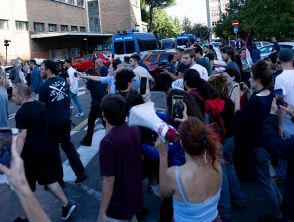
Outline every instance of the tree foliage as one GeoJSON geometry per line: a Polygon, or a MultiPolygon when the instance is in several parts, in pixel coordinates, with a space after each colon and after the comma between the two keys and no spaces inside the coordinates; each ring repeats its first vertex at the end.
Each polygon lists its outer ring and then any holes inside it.
{"type": "Polygon", "coordinates": [[[192,28],[192,24],[189,18],[185,16],[184,16],[182,24],[183,30],[188,33],[190,33],[192,28]]]}
{"type": "MultiPolygon", "coordinates": [[[[144,10],[142,6],[141,9],[142,12],[143,10],[143,14],[147,12],[148,13],[148,17],[147,20],[143,20],[147,22],[148,22],[149,27],[149,31],[153,30],[152,29],[154,13],[154,9],[161,9],[172,6],[173,5],[176,3],[176,0],[141,0],[141,5],[145,6],[144,7],[144,10]]],[[[146,19],[145,17],[144,19],[146,19]]]]}
{"type": "Polygon", "coordinates": [[[199,24],[195,24],[191,29],[191,33],[196,35],[196,36],[201,38],[202,39],[209,39],[210,35],[210,28],[209,30],[208,26],[203,25],[199,24]]]}
{"type": "Polygon", "coordinates": [[[168,15],[164,9],[154,9],[153,21],[152,28],[153,26],[153,31],[159,34],[160,38],[163,38],[176,37],[176,35],[182,32],[182,27],[180,22],[178,18],[173,18],[169,16],[168,15]]]}
{"type": "Polygon", "coordinates": [[[294,0],[235,0],[231,0],[227,8],[227,13],[221,15],[221,19],[220,21],[213,30],[216,36],[223,38],[224,37],[228,38],[234,36],[232,24],[233,20],[238,20],[240,24],[239,27],[240,32],[239,34],[241,38],[246,38],[249,29],[252,27],[254,31],[254,37],[260,40],[264,40],[269,39],[274,36],[278,37],[279,40],[294,39],[294,0]]]}

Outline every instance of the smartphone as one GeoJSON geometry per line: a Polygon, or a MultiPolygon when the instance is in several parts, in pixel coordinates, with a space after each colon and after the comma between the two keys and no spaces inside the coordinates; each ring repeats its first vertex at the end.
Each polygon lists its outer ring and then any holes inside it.
{"type": "Polygon", "coordinates": [[[286,108],[287,104],[284,99],[283,96],[283,90],[281,89],[277,89],[275,90],[274,91],[275,96],[276,98],[276,103],[279,109],[280,107],[280,105],[285,106],[286,108]]]}
{"type": "Polygon", "coordinates": [[[147,82],[147,77],[141,77],[140,82],[140,95],[145,95],[146,94],[147,82]]]}
{"type": "Polygon", "coordinates": [[[7,128],[0,128],[0,163],[5,166],[10,167],[11,157],[12,136],[12,130],[7,128]]]}
{"type": "Polygon", "coordinates": [[[175,95],[172,98],[172,117],[173,119],[178,118],[182,119],[183,117],[184,104],[183,101],[183,96],[175,95]]]}

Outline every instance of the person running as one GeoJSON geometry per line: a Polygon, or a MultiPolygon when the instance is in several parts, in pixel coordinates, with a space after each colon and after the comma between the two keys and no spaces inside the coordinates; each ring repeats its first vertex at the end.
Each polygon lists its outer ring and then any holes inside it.
{"type": "Polygon", "coordinates": [[[64,64],[67,69],[67,72],[69,77],[69,81],[70,91],[69,95],[73,103],[76,105],[78,112],[75,116],[76,117],[83,117],[84,115],[84,113],[81,105],[78,98],[78,75],[76,70],[72,67],[72,63],[71,59],[66,59],[64,64]]]}
{"type": "MultiPolygon", "coordinates": [[[[36,190],[36,181],[41,185],[46,185],[53,194],[55,195],[62,205],[62,219],[68,219],[76,208],[76,205],[68,201],[61,187],[57,182],[57,178],[53,170],[52,152],[51,151],[48,144],[48,126],[45,108],[42,103],[33,100],[31,91],[29,86],[22,84],[18,84],[13,90],[13,96],[12,98],[17,105],[21,105],[20,109],[17,112],[15,118],[18,131],[16,143],[16,147],[17,151],[21,156],[24,162],[25,174],[32,192],[36,190]]],[[[25,212],[22,206],[20,208],[19,217],[14,221],[16,222],[27,221],[25,212]]]]}
{"type": "MultiPolygon", "coordinates": [[[[92,142],[93,133],[94,133],[95,122],[97,118],[101,118],[101,121],[105,127],[105,123],[102,119],[101,111],[100,106],[101,101],[105,94],[104,88],[101,82],[92,80],[87,80],[86,87],[87,89],[90,93],[92,98],[90,111],[88,119],[88,125],[87,132],[82,141],[81,140],[81,145],[87,146],[91,146],[92,142]]],[[[91,76],[98,76],[96,69],[91,69],[87,71],[87,74],[91,76]]]]}
{"type": "Polygon", "coordinates": [[[47,111],[48,125],[49,144],[54,153],[54,161],[56,161],[55,168],[56,173],[58,177],[58,182],[62,185],[64,185],[63,176],[63,170],[61,160],[59,147],[59,143],[61,143],[61,147],[65,153],[74,172],[77,177],[75,181],[76,183],[80,183],[86,180],[87,176],[84,167],[74,146],[70,140],[71,123],[70,116],[71,116],[70,109],[69,88],[65,80],[59,77],[56,77],[57,69],[56,64],[51,60],[46,60],[41,67],[41,73],[43,78],[47,79],[41,86],[39,92],[39,101],[43,102],[47,111]]]}

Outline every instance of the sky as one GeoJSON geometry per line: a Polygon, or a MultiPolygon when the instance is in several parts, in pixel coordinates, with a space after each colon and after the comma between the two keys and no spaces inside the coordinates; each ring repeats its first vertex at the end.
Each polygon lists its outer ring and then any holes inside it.
{"type": "Polygon", "coordinates": [[[176,5],[172,7],[167,8],[166,10],[168,14],[169,15],[173,17],[177,17],[182,21],[184,16],[188,17],[192,23],[196,23],[207,24],[206,4],[206,0],[176,0],[176,5]]]}

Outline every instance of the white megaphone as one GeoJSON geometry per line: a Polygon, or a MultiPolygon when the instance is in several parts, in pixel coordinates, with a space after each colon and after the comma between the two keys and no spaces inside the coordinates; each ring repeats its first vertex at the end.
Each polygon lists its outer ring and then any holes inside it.
{"type": "Polygon", "coordinates": [[[153,102],[148,102],[143,104],[135,106],[132,107],[129,114],[128,123],[131,126],[142,126],[150,129],[158,133],[161,138],[161,139],[166,140],[169,142],[174,142],[178,140],[179,136],[177,130],[163,121],[156,115],[153,102]]]}

